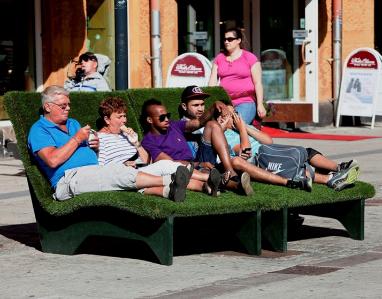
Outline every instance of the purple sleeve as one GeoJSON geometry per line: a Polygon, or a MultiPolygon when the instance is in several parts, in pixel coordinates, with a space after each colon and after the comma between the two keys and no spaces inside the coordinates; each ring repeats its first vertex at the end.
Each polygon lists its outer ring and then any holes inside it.
{"type": "Polygon", "coordinates": [[[171,126],[175,129],[176,129],[182,133],[184,133],[186,129],[186,122],[188,121],[184,120],[180,120],[178,121],[171,121],[171,126]]]}

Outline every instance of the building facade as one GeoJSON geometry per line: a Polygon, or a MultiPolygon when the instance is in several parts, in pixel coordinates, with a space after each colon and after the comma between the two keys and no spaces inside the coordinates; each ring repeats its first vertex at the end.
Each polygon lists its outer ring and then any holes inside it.
{"type": "MultiPolygon", "coordinates": [[[[153,6],[159,5],[160,25],[160,43],[162,83],[165,87],[168,67],[177,55],[187,52],[197,52],[212,60],[222,47],[222,34],[225,29],[233,26],[242,28],[246,38],[245,43],[246,48],[256,54],[262,61],[265,98],[283,107],[289,121],[318,122],[327,122],[331,120],[330,112],[335,95],[333,85],[333,4],[339,0],[287,0],[283,1],[269,0],[241,0],[235,1],[209,0],[125,0],[127,8],[128,64],[128,88],[153,87],[152,67],[153,63],[151,27],[153,6]]],[[[52,83],[62,85],[67,76],[73,73],[73,61],[86,50],[107,55],[112,61],[108,75],[111,87],[115,89],[115,51],[116,43],[114,6],[117,0],[63,0],[59,1],[41,0],[0,0],[2,29],[0,39],[0,95],[9,90],[41,90],[52,83]]],[[[354,48],[365,47],[382,49],[381,25],[375,15],[382,7],[378,0],[343,0],[340,21],[342,26],[341,53],[342,62],[354,48]]]]}

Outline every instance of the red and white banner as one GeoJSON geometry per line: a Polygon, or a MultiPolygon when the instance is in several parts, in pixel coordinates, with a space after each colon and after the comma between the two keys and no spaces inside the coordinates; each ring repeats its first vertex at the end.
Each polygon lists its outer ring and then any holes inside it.
{"type": "Polygon", "coordinates": [[[169,67],[167,75],[166,86],[169,87],[185,87],[190,85],[207,86],[208,82],[211,72],[211,62],[204,56],[200,54],[196,53],[184,53],[179,56],[173,61],[169,67]]]}
{"type": "Polygon", "coordinates": [[[372,117],[372,128],[374,125],[375,115],[382,115],[382,86],[382,57],[376,50],[369,48],[360,48],[351,52],[348,56],[345,61],[341,84],[336,121],[336,126],[338,127],[341,114],[342,115],[368,117],[372,117]]]}

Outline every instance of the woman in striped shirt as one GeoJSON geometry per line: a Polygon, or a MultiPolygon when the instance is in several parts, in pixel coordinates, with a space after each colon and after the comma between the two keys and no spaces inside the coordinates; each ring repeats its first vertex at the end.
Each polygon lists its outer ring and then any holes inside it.
{"type": "Polygon", "coordinates": [[[127,109],[123,99],[116,97],[109,97],[104,100],[101,103],[98,110],[102,123],[102,128],[98,131],[98,136],[100,140],[99,154],[98,159],[100,165],[105,165],[111,163],[124,163],[125,165],[135,167],[148,164],[149,160],[149,156],[145,149],[140,144],[137,133],[132,129],[125,126],[127,121],[126,114],[127,109]]]}

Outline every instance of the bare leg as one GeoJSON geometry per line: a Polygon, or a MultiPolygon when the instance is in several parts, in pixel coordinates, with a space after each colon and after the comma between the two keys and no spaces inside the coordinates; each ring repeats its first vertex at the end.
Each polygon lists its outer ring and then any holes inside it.
{"type": "Polygon", "coordinates": [[[205,182],[208,180],[209,173],[205,173],[197,170],[194,170],[191,177],[192,179],[205,182]]]}
{"type": "Polygon", "coordinates": [[[163,177],[159,176],[156,176],[142,172],[138,172],[136,179],[136,185],[137,189],[140,189],[152,187],[163,187],[164,185],[163,181],[163,177]]]}
{"type": "Polygon", "coordinates": [[[284,186],[286,185],[288,180],[287,179],[260,168],[254,165],[239,157],[236,157],[232,159],[232,163],[235,169],[242,172],[245,171],[251,176],[251,178],[257,181],[262,182],[268,183],[276,185],[280,185],[284,186]]]}
{"type": "Polygon", "coordinates": [[[204,182],[199,180],[194,180],[196,179],[191,178],[189,184],[188,183],[187,188],[188,190],[197,191],[201,191],[203,190],[203,186],[204,182]]]}
{"type": "Polygon", "coordinates": [[[312,166],[329,171],[337,171],[337,167],[338,167],[337,163],[335,161],[331,160],[320,154],[316,154],[311,158],[310,163],[312,166]]]}
{"type": "Polygon", "coordinates": [[[158,196],[163,197],[163,187],[149,187],[144,189],[144,194],[147,195],[154,195],[158,196]]]}
{"type": "Polygon", "coordinates": [[[228,146],[226,139],[222,130],[219,124],[215,121],[209,121],[205,127],[203,135],[203,139],[207,142],[211,144],[217,153],[226,171],[231,171],[233,177],[236,173],[231,162],[231,158],[229,153],[228,146]]]}
{"type": "Polygon", "coordinates": [[[315,184],[316,183],[322,184],[326,184],[327,183],[329,179],[329,175],[325,174],[317,173],[316,171],[314,179],[315,184]]]}

